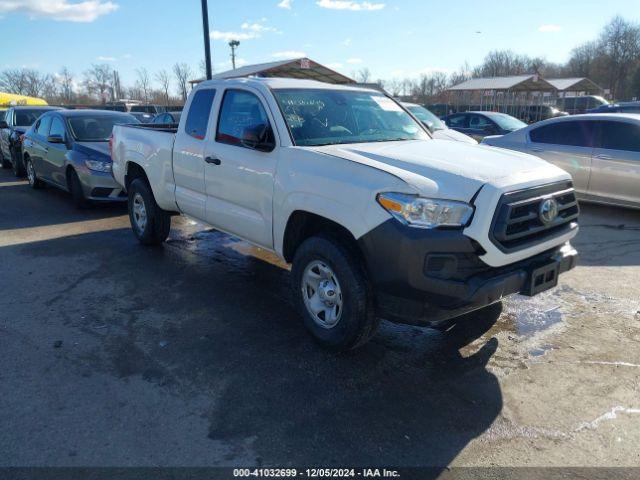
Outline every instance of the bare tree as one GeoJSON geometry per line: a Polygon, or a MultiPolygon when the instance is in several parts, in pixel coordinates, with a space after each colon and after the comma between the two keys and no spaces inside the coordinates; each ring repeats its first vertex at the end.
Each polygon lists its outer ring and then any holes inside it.
{"type": "Polygon", "coordinates": [[[24,69],[11,69],[3,71],[0,75],[0,87],[10,93],[25,95],[27,92],[27,79],[24,69]]]}
{"type": "Polygon", "coordinates": [[[142,94],[142,98],[145,103],[149,103],[150,85],[150,80],[148,72],[145,68],[141,68],[136,70],[137,76],[137,82],[136,84],[142,94]]]}
{"type": "Polygon", "coordinates": [[[600,38],[601,47],[608,57],[608,62],[610,66],[609,73],[609,86],[614,97],[618,94],[624,93],[629,81],[628,76],[634,69],[638,62],[638,57],[640,57],[640,26],[625,20],[621,16],[616,16],[604,29],[600,38]]]}
{"type": "Polygon", "coordinates": [[[112,84],[113,75],[112,74],[112,70],[110,66],[105,64],[99,65],[94,64],[90,69],[84,72],[84,84],[89,94],[97,94],[100,100],[103,104],[106,103],[107,97],[112,84]]]}
{"type": "Polygon", "coordinates": [[[67,103],[72,103],[74,95],[73,86],[73,76],[69,70],[65,65],[61,70],[58,75],[58,82],[60,86],[60,94],[63,101],[67,103]]]}
{"type": "Polygon", "coordinates": [[[188,88],[189,83],[188,82],[192,74],[191,69],[188,64],[184,63],[176,63],[173,67],[173,72],[176,78],[178,86],[178,92],[181,97],[183,102],[185,102],[187,98],[189,89],[188,88]]]}
{"type": "Polygon", "coordinates": [[[356,73],[356,80],[361,83],[369,83],[371,79],[371,73],[369,69],[367,68],[363,68],[356,73]]]}
{"type": "Polygon", "coordinates": [[[155,75],[155,80],[159,83],[164,94],[165,101],[165,105],[169,105],[170,97],[169,93],[170,89],[170,78],[169,73],[165,70],[159,70],[155,75]]]}

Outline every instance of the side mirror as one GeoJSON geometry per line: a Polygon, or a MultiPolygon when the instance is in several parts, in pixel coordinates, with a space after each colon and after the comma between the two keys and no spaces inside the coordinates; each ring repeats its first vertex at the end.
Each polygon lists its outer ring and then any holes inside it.
{"type": "Polygon", "coordinates": [[[6,121],[4,120],[0,120],[0,129],[2,129],[9,128],[9,127],[6,121]]]}
{"type": "Polygon", "coordinates": [[[258,124],[256,125],[248,126],[243,131],[241,142],[244,147],[264,152],[271,152],[275,147],[275,141],[272,129],[268,124],[258,124]]]}
{"type": "Polygon", "coordinates": [[[56,144],[60,144],[65,143],[65,142],[61,135],[56,135],[58,134],[54,135],[49,135],[47,138],[47,142],[49,143],[56,144]]]}

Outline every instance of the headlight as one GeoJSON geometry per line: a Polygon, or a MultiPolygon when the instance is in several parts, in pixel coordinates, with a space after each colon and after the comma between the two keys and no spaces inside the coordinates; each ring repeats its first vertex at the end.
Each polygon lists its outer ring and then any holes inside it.
{"type": "Polygon", "coordinates": [[[380,193],[377,198],[378,203],[396,219],[410,226],[421,228],[456,227],[466,226],[473,214],[474,210],[468,203],[438,199],[424,198],[412,195],[397,193],[380,193]]]}
{"type": "Polygon", "coordinates": [[[85,165],[91,170],[101,172],[111,172],[112,168],[111,162],[107,162],[96,160],[85,160],[85,165]]]}

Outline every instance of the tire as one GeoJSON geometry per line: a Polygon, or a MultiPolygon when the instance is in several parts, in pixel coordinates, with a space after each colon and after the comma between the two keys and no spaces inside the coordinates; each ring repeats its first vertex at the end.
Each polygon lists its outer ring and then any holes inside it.
{"type": "Polygon", "coordinates": [[[375,334],[380,320],[375,316],[372,291],[363,265],[356,252],[345,243],[336,238],[325,236],[316,236],[306,240],[300,245],[295,254],[292,267],[292,290],[295,302],[305,326],[319,344],[326,348],[336,351],[344,351],[356,348],[367,342],[375,334]]]}
{"type": "Polygon", "coordinates": [[[24,161],[26,174],[27,174],[27,178],[32,189],[40,189],[45,186],[44,182],[38,178],[32,161],[29,156],[26,156],[24,161]]]}
{"type": "Polygon", "coordinates": [[[165,211],[160,208],[156,202],[150,187],[144,179],[138,178],[133,180],[128,189],[128,207],[130,220],[133,232],[139,242],[145,245],[159,245],[165,241],[169,235],[171,224],[171,216],[165,211]]]}
{"type": "Polygon", "coordinates": [[[90,206],[90,202],[86,198],[84,194],[80,180],[76,171],[71,169],[68,174],[67,178],[69,190],[73,198],[74,203],[78,209],[84,209],[90,206]]]}
{"type": "Polygon", "coordinates": [[[20,155],[15,152],[11,151],[12,163],[13,170],[15,177],[21,178],[25,176],[26,172],[20,155]]]}

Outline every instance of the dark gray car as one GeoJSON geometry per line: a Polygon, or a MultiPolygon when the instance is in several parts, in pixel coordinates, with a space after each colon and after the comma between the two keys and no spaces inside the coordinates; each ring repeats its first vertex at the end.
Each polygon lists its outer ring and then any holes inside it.
{"type": "Polygon", "coordinates": [[[35,189],[49,184],[70,192],[77,206],[84,207],[91,201],[126,201],[127,197],[113,178],[111,170],[112,164],[109,148],[109,140],[114,125],[139,123],[134,117],[126,113],[97,110],[66,110],[47,113],[41,117],[25,135],[23,159],[30,185],[35,189]]]}

